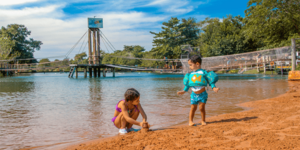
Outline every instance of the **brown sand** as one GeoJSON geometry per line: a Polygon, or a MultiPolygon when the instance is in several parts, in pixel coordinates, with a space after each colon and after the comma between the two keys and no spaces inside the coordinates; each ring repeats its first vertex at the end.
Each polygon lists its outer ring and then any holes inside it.
{"type": "Polygon", "coordinates": [[[140,131],[136,133],[128,133],[127,135],[112,137],[112,138],[96,140],[68,147],[66,150],[82,150],[125,149],[123,150],[142,149],[168,149],[172,150],[177,149],[232,149],[284,149],[300,149],[300,82],[289,82],[290,89],[287,93],[274,98],[240,104],[243,107],[251,107],[252,109],[246,111],[228,114],[220,115],[208,118],[206,127],[199,125],[192,127],[186,125],[182,126],[143,133],[140,131]]]}

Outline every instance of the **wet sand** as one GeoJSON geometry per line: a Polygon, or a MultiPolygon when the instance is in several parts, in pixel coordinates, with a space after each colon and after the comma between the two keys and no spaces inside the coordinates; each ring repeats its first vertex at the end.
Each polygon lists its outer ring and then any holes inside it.
{"type": "Polygon", "coordinates": [[[286,93],[274,98],[239,104],[242,107],[252,108],[242,112],[240,112],[220,115],[207,118],[207,125],[205,126],[198,125],[193,127],[190,127],[186,125],[173,127],[171,128],[159,129],[145,133],[140,132],[134,133],[130,133],[109,138],[95,140],[67,147],[65,150],[85,150],[122,149],[126,150],[133,149],[199,149],[280,149],[300,149],[300,82],[289,82],[289,91],[286,93]]]}

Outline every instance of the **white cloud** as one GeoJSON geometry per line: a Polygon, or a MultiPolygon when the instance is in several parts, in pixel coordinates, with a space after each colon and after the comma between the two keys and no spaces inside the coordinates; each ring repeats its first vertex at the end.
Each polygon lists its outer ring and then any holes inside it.
{"type": "Polygon", "coordinates": [[[17,5],[28,3],[30,3],[39,1],[41,0],[3,0],[0,2],[0,6],[4,6],[17,5]]]}
{"type": "Polygon", "coordinates": [[[170,0],[156,0],[148,4],[147,5],[147,6],[160,5],[161,5],[171,2],[170,0]]]}
{"type": "Polygon", "coordinates": [[[36,7],[30,8],[26,7],[22,9],[17,10],[15,9],[0,9],[0,17],[8,17],[19,18],[28,16],[31,17],[43,16],[52,17],[57,16],[55,17],[62,16],[62,14],[58,12],[60,11],[55,11],[62,6],[56,5],[50,5],[52,6],[42,7],[36,7]],[[47,16],[50,15],[52,16],[47,16]]]}
{"type": "Polygon", "coordinates": [[[179,8],[176,6],[172,7],[171,7],[167,9],[165,9],[169,12],[182,13],[186,13],[190,12],[194,9],[191,5],[191,7],[183,8],[179,8]]]}
{"type": "MultiPolygon", "coordinates": [[[[68,19],[59,19],[62,17],[66,18],[64,14],[59,12],[61,12],[62,6],[54,5],[50,5],[52,6],[29,8],[25,8],[21,10],[7,9],[0,9],[0,26],[6,26],[13,23],[25,25],[31,32],[31,37],[37,40],[41,40],[43,44],[40,51],[35,52],[35,58],[41,58],[55,56],[65,55],[70,49],[87,30],[87,17],[97,16],[104,19],[104,27],[102,30],[116,49],[123,49],[123,45],[139,45],[143,46],[149,51],[152,47],[152,42],[153,36],[147,31],[138,31],[137,28],[152,27],[157,22],[162,21],[167,18],[156,16],[148,16],[144,13],[138,12],[120,12],[108,13],[79,15],[76,17],[71,17],[68,19]]],[[[78,51],[82,43],[79,43],[76,48],[70,56],[71,59],[78,51]]],[[[100,45],[105,49],[104,42],[100,45]]]]}
{"type": "MultiPolygon", "coordinates": [[[[184,14],[185,13],[191,12],[197,5],[189,5],[192,3],[187,0],[175,0],[177,1],[171,0],[156,0],[144,6],[157,6],[161,7],[161,11],[172,13],[184,14]]],[[[201,2],[197,2],[198,6],[199,5],[203,3],[201,2]]]]}
{"type": "MultiPolygon", "coordinates": [[[[148,32],[153,29],[155,31],[159,30],[162,21],[167,21],[170,15],[183,14],[192,11],[195,6],[189,6],[189,2],[185,0],[176,1],[166,0],[156,0],[148,5],[160,5],[159,8],[168,13],[160,15],[150,15],[144,12],[132,11],[127,11],[135,7],[140,6],[145,8],[145,2],[138,0],[134,0],[127,3],[122,0],[116,0],[114,1],[108,1],[99,8],[104,8],[93,12],[90,11],[75,15],[69,15],[64,13],[63,10],[69,3],[65,1],[56,1],[51,4],[44,6],[24,7],[20,9],[6,8],[0,8],[0,27],[15,23],[25,25],[31,32],[31,37],[35,39],[43,42],[43,44],[40,51],[35,52],[35,57],[39,58],[62,55],[65,55],[70,49],[87,30],[87,18],[90,17],[97,16],[97,18],[103,18],[104,26],[102,30],[116,49],[122,50],[125,45],[140,45],[144,47],[149,51],[152,47],[153,35],[148,32]]],[[[10,0],[12,3],[5,3],[8,5],[19,4],[39,1],[37,0],[30,0],[16,1],[10,0]]],[[[79,43],[77,47],[70,56],[71,59],[78,51],[82,43],[79,43]]],[[[101,48],[106,49],[104,43],[101,43],[101,48]]]]}

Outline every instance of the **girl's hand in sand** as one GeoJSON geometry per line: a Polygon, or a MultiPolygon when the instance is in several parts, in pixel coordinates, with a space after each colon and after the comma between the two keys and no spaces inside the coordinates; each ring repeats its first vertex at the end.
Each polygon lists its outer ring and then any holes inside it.
{"type": "Polygon", "coordinates": [[[142,128],[144,123],[145,122],[140,122],[139,126],[140,125],[142,128]]]}
{"type": "Polygon", "coordinates": [[[186,92],[184,91],[179,91],[178,90],[177,95],[182,95],[186,92]]]}
{"type": "Polygon", "coordinates": [[[215,88],[217,87],[213,88],[213,91],[217,93],[220,89],[221,88],[215,88]]]}
{"type": "Polygon", "coordinates": [[[145,128],[149,128],[151,126],[147,123],[149,122],[143,122],[143,126],[141,127],[145,128]]]}

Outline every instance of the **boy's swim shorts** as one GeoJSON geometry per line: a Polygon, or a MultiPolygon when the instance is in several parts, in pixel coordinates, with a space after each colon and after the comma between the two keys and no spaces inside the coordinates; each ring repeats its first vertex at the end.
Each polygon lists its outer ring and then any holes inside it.
{"type": "Polygon", "coordinates": [[[207,104],[206,103],[208,96],[207,92],[205,91],[199,94],[195,94],[193,91],[191,94],[191,98],[190,99],[191,105],[198,105],[199,102],[203,103],[207,104]]]}

